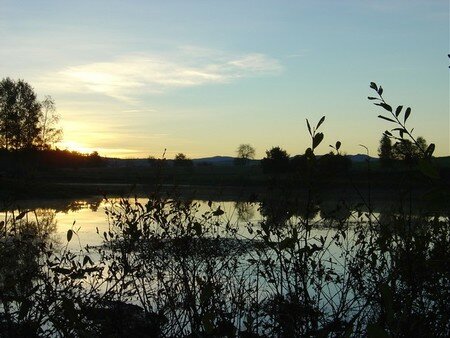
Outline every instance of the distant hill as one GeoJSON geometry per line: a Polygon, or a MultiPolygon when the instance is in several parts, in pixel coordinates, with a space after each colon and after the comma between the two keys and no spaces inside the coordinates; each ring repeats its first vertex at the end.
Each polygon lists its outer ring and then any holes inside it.
{"type": "MultiPolygon", "coordinates": [[[[193,159],[194,164],[197,165],[207,165],[226,166],[231,166],[235,165],[235,161],[236,159],[235,157],[225,156],[215,156],[211,157],[197,159],[193,159]]],[[[258,164],[260,160],[259,159],[257,160],[248,160],[247,166],[248,165],[253,165],[258,164]]]]}
{"type": "MultiPolygon", "coordinates": [[[[209,157],[194,159],[192,159],[194,165],[198,166],[203,165],[226,166],[230,166],[234,165],[235,158],[228,156],[212,156],[214,157],[209,157]]],[[[148,167],[152,164],[146,159],[131,159],[109,158],[105,158],[108,166],[113,167],[148,167]]],[[[170,166],[173,162],[173,159],[166,159],[167,162],[170,166]]],[[[258,163],[260,160],[250,160],[250,163],[258,163]]]]}
{"type": "MultiPolygon", "coordinates": [[[[235,157],[227,156],[213,156],[211,157],[207,157],[195,159],[192,160],[195,166],[207,165],[218,166],[233,166],[235,162],[235,157]]],[[[109,158],[105,158],[105,159],[109,167],[147,167],[151,166],[150,162],[146,159],[129,159],[109,158]]],[[[369,159],[374,162],[379,161],[378,158],[369,156],[365,154],[357,154],[355,155],[346,155],[352,162],[357,163],[365,162],[369,159]]],[[[437,158],[438,163],[446,164],[444,165],[448,167],[448,162],[450,162],[450,157],[441,157],[437,158]]],[[[254,165],[258,165],[260,159],[253,160],[249,160],[249,164],[254,165]]],[[[170,166],[172,164],[173,160],[169,159],[168,158],[167,162],[170,166]]]]}
{"type": "MultiPolygon", "coordinates": [[[[147,167],[151,166],[150,162],[146,159],[131,159],[109,158],[104,158],[108,166],[113,167],[147,167]]],[[[235,162],[235,158],[230,156],[212,156],[214,157],[209,157],[194,159],[192,160],[196,166],[201,165],[228,166],[233,166],[235,162]]],[[[368,159],[369,156],[362,154],[355,155],[347,155],[351,160],[353,162],[362,162],[368,159]]],[[[249,164],[258,164],[259,158],[254,160],[249,160],[249,164]]],[[[168,159],[166,163],[171,164],[174,160],[168,159]]],[[[369,157],[374,161],[378,161],[378,158],[369,157]]]]}
{"type": "Polygon", "coordinates": [[[355,155],[345,155],[353,162],[363,162],[368,160],[373,161],[378,161],[379,159],[380,158],[371,157],[365,154],[357,154],[355,155]]]}
{"type": "Polygon", "coordinates": [[[212,156],[214,157],[210,157],[195,159],[193,159],[194,164],[199,165],[203,164],[218,165],[234,165],[234,161],[235,159],[234,157],[226,156],[212,156]]]}

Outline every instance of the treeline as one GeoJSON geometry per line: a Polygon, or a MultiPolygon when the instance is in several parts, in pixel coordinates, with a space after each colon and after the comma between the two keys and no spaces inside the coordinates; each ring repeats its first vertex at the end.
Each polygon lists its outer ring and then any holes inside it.
{"type": "Polygon", "coordinates": [[[89,154],[83,154],[79,152],[66,150],[54,149],[42,149],[30,148],[28,149],[12,150],[0,149],[0,165],[2,172],[10,173],[19,175],[26,171],[38,169],[43,170],[49,169],[64,168],[99,167],[106,166],[106,161],[96,152],[89,154]]]}
{"type": "Polygon", "coordinates": [[[22,80],[13,80],[5,77],[0,83],[0,157],[1,173],[9,172],[16,176],[35,169],[44,169],[68,167],[72,168],[83,167],[96,167],[105,165],[104,160],[95,152],[88,154],[84,154],[74,151],[55,149],[55,144],[62,139],[62,130],[58,126],[59,116],[56,112],[55,102],[50,96],[46,96],[44,100],[39,101],[33,88],[26,82],[22,80]]]}
{"type": "Polygon", "coordinates": [[[415,139],[414,142],[408,139],[403,139],[397,140],[393,144],[392,139],[388,134],[384,134],[380,140],[380,144],[378,149],[378,153],[382,166],[391,166],[397,162],[404,162],[408,164],[413,164],[417,163],[420,159],[424,157],[429,146],[425,138],[420,136],[415,139]]]}
{"type": "Polygon", "coordinates": [[[57,125],[59,120],[59,116],[56,111],[54,100],[50,96],[46,96],[43,101],[39,101],[34,90],[29,84],[22,80],[13,80],[8,77],[0,81],[0,148],[7,150],[36,149],[48,149],[61,140],[62,135],[62,131],[57,125]]]}
{"type": "Polygon", "coordinates": [[[274,147],[266,151],[266,156],[261,161],[261,165],[264,173],[269,174],[296,173],[305,173],[310,171],[312,165],[314,166],[317,173],[323,176],[330,176],[347,173],[351,167],[352,163],[349,158],[339,153],[335,153],[331,152],[322,156],[317,156],[313,162],[309,159],[307,154],[290,157],[286,151],[279,147],[274,147]]]}

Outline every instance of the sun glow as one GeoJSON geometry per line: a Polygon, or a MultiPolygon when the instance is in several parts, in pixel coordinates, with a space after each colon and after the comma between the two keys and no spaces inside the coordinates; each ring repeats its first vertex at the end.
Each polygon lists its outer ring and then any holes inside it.
{"type": "Polygon", "coordinates": [[[90,154],[95,151],[97,150],[74,141],[64,141],[57,144],[57,147],[61,149],[72,151],[74,151],[85,154],[90,154]]]}
{"type": "Polygon", "coordinates": [[[121,158],[139,158],[148,157],[147,153],[141,152],[135,149],[119,148],[92,147],[85,144],[74,141],[64,141],[56,144],[56,147],[62,150],[75,151],[80,153],[89,155],[96,151],[100,156],[106,157],[121,158]]]}

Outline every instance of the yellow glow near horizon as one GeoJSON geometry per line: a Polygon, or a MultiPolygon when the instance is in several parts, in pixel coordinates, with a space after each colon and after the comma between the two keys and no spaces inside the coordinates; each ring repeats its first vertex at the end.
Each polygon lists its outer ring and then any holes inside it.
{"type": "Polygon", "coordinates": [[[57,142],[56,146],[61,149],[72,151],[76,151],[85,154],[89,154],[96,150],[90,147],[88,147],[79,143],[75,141],[63,141],[58,143],[57,142]]]}
{"type": "Polygon", "coordinates": [[[56,144],[56,147],[63,150],[75,151],[84,154],[91,154],[96,151],[99,155],[103,157],[124,158],[147,158],[148,154],[139,152],[133,149],[119,148],[92,147],[86,145],[75,141],[70,140],[68,141],[63,141],[56,144]]]}

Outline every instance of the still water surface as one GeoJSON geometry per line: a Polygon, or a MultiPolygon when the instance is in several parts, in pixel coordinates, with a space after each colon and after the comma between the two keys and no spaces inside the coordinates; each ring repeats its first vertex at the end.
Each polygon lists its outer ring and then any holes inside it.
{"type": "MultiPolygon", "coordinates": [[[[120,200],[118,199],[87,198],[78,200],[38,200],[28,201],[12,206],[0,212],[0,219],[11,217],[13,212],[16,216],[20,211],[30,210],[26,217],[33,221],[38,216],[49,214],[53,216],[57,227],[51,237],[58,243],[66,245],[66,234],[69,229],[75,230],[76,234],[69,247],[73,249],[89,246],[97,246],[102,244],[104,232],[109,230],[109,221],[105,211],[120,200]]],[[[256,225],[262,220],[268,217],[268,213],[276,213],[278,217],[289,219],[289,211],[281,204],[275,204],[275,208],[266,205],[263,211],[260,203],[251,203],[239,201],[214,201],[210,206],[206,200],[195,200],[191,202],[197,206],[197,216],[201,216],[204,212],[220,209],[225,212],[217,219],[224,227],[228,223],[239,229],[239,235],[244,239],[253,237],[246,231],[249,223],[256,225]]],[[[324,210],[326,206],[322,205],[320,210],[312,217],[311,222],[316,225],[314,232],[323,232],[319,229],[323,222],[324,210]]],[[[149,201],[143,197],[136,200],[132,199],[132,204],[136,201],[144,205],[149,201]]],[[[336,206],[332,204],[327,207],[331,210],[336,206]]],[[[345,216],[351,216],[349,210],[345,216]]]]}

